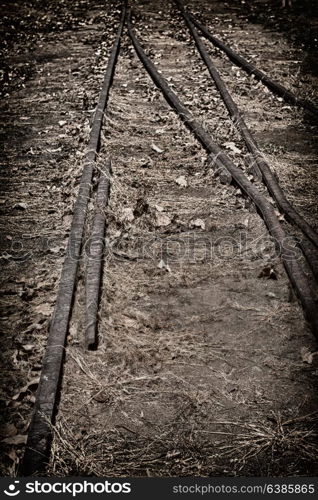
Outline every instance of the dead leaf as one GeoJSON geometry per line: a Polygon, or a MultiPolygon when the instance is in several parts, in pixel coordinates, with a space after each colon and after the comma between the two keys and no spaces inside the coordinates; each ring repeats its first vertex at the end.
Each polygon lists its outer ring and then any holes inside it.
{"type": "Polygon", "coordinates": [[[32,386],[36,386],[39,384],[40,378],[39,376],[32,378],[25,386],[20,389],[18,393],[15,394],[12,398],[13,402],[17,400],[27,392],[32,386]]]}
{"type": "Polygon", "coordinates": [[[54,246],[56,247],[51,247],[49,250],[50,252],[54,254],[58,254],[61,250],[64,247],[58,246],[54,246]]]}
{"type": "Polygon", "coordinates": [[[238,148],[237,148],[234,142],[226,142],[222,144],[224,145],[223,146],[230,150],[234,153],[236,154],[240,154],[243,152],[238,148]]]}
{"type": "Polygon", "coordinates": [[[188,183],[186,178],[185,176],[181,176],[177,178],[176,177],[175,182],[181,187],[187,187],[188,183]]]}
{"type": "Polygon", "coordinates": [[[9,450],[11,451],[5,453],[5,455],[9,458],[15,463],[19,461],[19,458],[17,454],[13,448],[12,450],[9,450]]]}
{"type": "Polygon", "coordinates": [[[273,266],[265,266],[261,271],[258,276],[258,278],[265,278],[270,279],[277,280],[277,274],[273,266]]]}
{"type": "Polygon", "coordinates": [[[122,211],[122,219],[123,221],[132,222],[134,219],[135,218],[134,215],[132,208],[124,208],[122,211]]]}
{"type": "Polygon", "coordinates": [[[3,443],[10,445],[15,445],[26,444],[27,440],[27,435],[17,435],[15,436],[6,438],[1,441],[3,443]]]}
{"type": "Polygon", "coordinates": [[[155,205],[155,209],[159,212],[163,212],[164,210],[164,208],[163,207],[159,205],[155,205]]]}
{"type": "Polygon", "coordinates": [[[156,215],[156,219],[155,224],[157,227],[166,226],[167,226],[171,223],[171,219],[167,214],[161,213],[157,213],[156,215]]]}
{"type": "Polygon", "coordinates": [[[67,215],[63,216],[63,226],[68,228],[69,227],[70,227],[73,217],[72,215],[67,215]]]}
{"type": "Polygon", "coordinates": [[[44,316],[50,316],[52,311],[52,307],[50,304],[44,303],[39,305],[34,308],[35,310],[38,314],[42,314],[44,316]]]}
{"type": "Polygon", "coordinates": [[[35,345],[29,344],[25,344],[27,345],[23,345],[22,348],[25,352],[29,352],[35,350],[35,345]]]}
{"type": "Polygon", "coordinates": [[[144,199],[143,198],[139,198],[137,201],[135,209],[134,208],[133,214],[135,217],[139,217],[143,215],[144,213],[148,212],[149,206],[148,202],[144,199]]]}
{"type": "Polygon", "coordinates": [[[314,352],[312,352],[306,347],[302,347],[301,350],[301,357],[303,362],[310,364],[312,364],[314,356],[318,354],[318,351],[314,352]]]}
{"type": "Polygon", "coordinates": [[[275,214],[278,218],[279,221],[285,221],[285,218],[283,213],[282,215],[279,211],[275,210],[275,214]]]}
{"type": "Polygon", "coordinates": [[[205,224],[204,220],[197,218],[199,219],[192,220],[190,223],[190,227],[198,227],[204,230],[205,228],[205,224]]]}
{"type": "Polygon", "coordinates": [[[0,259],[7,260],[11,259],[13,256],[10,254],[6,253],[2,255],[0,255],[0,259]]]}
{"type": "Polygon", "coordinates": [[[163,153],[164,151],[164,150],[157,146],[153,143],[152,142],[151,146],[154,151],[158,153],[163,153]]]}
{"type": "Polygon", "coordinates": [[[62,150],[62,149],[60,146],[59,148],[53,149],[46,149],[46,151],[50,153],[54,153],[62,150]]]}
{"type": "Polygon", "coordinates": [[[26,210],[27,208],[27,204],[22,202],[18,202],[20,203],[16,203],[14,206],[14,208],[16,208],[22,210],[26,210]]]}
{"type": "Polygon", "coordinates": [[[0,430],[0,434],[2,438],[8,438],[17,435],[18,431],[16,427],[13,423],[8,423],[4,425],[3,425],[0,430]]]}
{"type": "Polygon", "coordinates": [[[39,323],[33,323],[22,333],[25,334],[29,333],[35,330],[41,330],[43,327],[44,326],[39,323]]]}

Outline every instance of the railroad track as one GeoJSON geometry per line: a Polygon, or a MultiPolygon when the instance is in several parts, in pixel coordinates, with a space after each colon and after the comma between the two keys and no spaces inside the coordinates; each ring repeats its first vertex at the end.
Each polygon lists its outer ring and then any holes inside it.
{"type": "MultiPolygon", "coordinates": [[[[189,30],[192,40],[207,67],[234,125],[242,137],[249,153],[250,172],[240,168],[216,141],[213,136],[195,116],[181,100],[164,75],[158,70],[151,57],[147,56],[147,48],[136,34],[131,19],[131,14],[124,3],[117,34],[108,63],[104,81],[93,121],[78,195],[73,214],[73,220],[54,311],[43,362],[40,383],[38,389],[21,473],[28,475],[41,471],[47,461],[52,437],[52,426],[56,410],[70,318],[72,313],[79,261],[82,249],[88,204],[92,196],[92,182],[94,171],[99,177],[96,199],[96,207],[90,230],[91,244],[87,260],[85,293],[86,327],[86,347],[97,348],[97,332],[98,310],[103,264],[103,248],[99,243],[105,239],[105,207],[112,196],[112,171],[110,157],[105,157],[102,170],[97,163],[97,156],[102,147],[101,132],[111,86],[120,49],[121,40],[124,35],[124,25],[127,24],[127,33],[143,66],[172,109],[209,155],[209,164],[215,175],[238,188],[255,206],[273,240],[293,289],[303,309],[304,315],[314,335],[318,337],[317,291],[316,284],[318,235],[286,198],[271,168],[247,125],[240,111],[212,60],[196,28],[207,38],[220,48],[236,63],[248,72],[255,75],[271,90],[277,92],[291,103],[304,109],[313,116],[317,116],[317,108],[311,103],[295,96],[251,65],[207,31],[184,7],[183,3],[177,0],[176,5],[189,30]],[[295,252],[296,245],[292,240],[290,229],[293,225],[301,231],[303,241],[300,245],[309,266],[295,252]],[[285,216],[290,226],[282,219],[281,214],[285,216]]],[[[136,207],[133,217],[138,218],[138,210],[147,212],[148,208],[145,204],[140,208],[136,207]]],[[[158,153],[164,152],[154,143],[151,147],[158,153]]],[[[160,263],[170,271],[164,257],[160,263]]],[[[142,28],[137,18],[134,24],[138,29],[142,28]]],[[[107,118],[104,125],[107,130],[107,118]]]]}

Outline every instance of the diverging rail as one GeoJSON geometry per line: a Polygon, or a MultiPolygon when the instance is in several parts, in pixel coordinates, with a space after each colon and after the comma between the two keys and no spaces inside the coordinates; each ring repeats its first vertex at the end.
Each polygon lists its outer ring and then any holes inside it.
{"type": "MultiPolygon", "coordinates": [[[[175,0],[183,16],[200,54],[221,96],[235,126],[241,134],[247,147],[260,171],[264,182],[269,192],[288,221],[298,227],[309,239],[318,249],[318,235],[314,230],[295,209],[286,198],[267,161],[261,152],[255,139],[243,118],[241,113],[229,92],[198,34],[193,23],[191,21],[180,0],[175,0]]],[[[314,271],[317,267],[316,260],[312,252],[307,251],[302,247],[310,266],[314,271]]]]}
{"type": "Polygon", "coordinates": [[[309,112],[317,118],[318,118],[318,108],[312,102],[298,97],[285,87],[279,83],[275,82],[262,71],[257,68],[243,57],[235,52],[228,46],[209,32],[207,28],[200,23],[193,15],[190,15],[190,19],[193,23],[209,41],[213,43],[213,45],[223,51],[228,56],[231,61],[250,75],[253,75],[259,81],[275,94],[280,96],[288,103],[302,108],[309,112]]]}

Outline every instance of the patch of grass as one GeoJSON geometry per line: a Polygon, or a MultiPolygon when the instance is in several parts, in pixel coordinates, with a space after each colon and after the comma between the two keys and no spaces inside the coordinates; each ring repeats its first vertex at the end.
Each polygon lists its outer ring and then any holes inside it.
{"type": "Polygon", "coordinates": [[[290,419],[284,418],[281,413],[276,413],[265,422],[255,423],[246,423],[242,426],[242,430],[236,434],[232,442],[222,448],[224,455],[230,458],[238,475],[247,473],[266,475],[300,475],[314,473],[318,457],[318,411],[310,414],[290,419]]]}
{"type": "Polygon", "coordinates": [[[207,434],[193,427],[194,417],[197,418],[200,411],[193,401],[188,401],[172,423],[155,428],[155,438],[148,432],[147,425],[139,432],[120,425],[106,433],[92,431],[85,434],[75,432],[67,420],[60,420],[54,428],[54,437],[51,461],[47,473],[53,476],[86,475],[100,476],[107,475],[114,477],[129,476],[264,476],[294,476],[315,474],[315,469],[318,457],[317,447],[318,439],[318,412],[285,420],[281,414],[274,414],[265,422],[215,422],[215,430],[207,434]]]}

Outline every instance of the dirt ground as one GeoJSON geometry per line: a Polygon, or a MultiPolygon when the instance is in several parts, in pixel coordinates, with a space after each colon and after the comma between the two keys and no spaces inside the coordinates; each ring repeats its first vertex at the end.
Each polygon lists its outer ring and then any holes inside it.
{"type": "MultiPolygon", "coordinates": [[[[110,203],[107,209],[107,244],[100,304],[98,350],[84,350],[84,283],[86,256],[83,250],[69,337],[48,475],[158,476],[317,475],[317,344],[310,332],[263,221],[235,185],[220,184],[202,148],[175,115],[143,69],[125,33],[108,106],[98,163],[101,170],[110,156],[112,163],[110,203]]],[[[77,1],[51,2],[45,9],[33,0],[5,4],[2,130],[6,166],[2,170],[1,262],[2,266],[1,306],[3,314],[1,419],[2,475],[14,475],[18,472],[34,401],[46,336],[55,299],[91,118],[119,18],[119,2],[77,1]]],[[[244,1],[188,0],[186,4],[213,32],[297,94],[317,101],[317,73],[313,65],[317,19],[312,11],[310,21],[297,5],[288,13],[280,11],[276,2],[255,2],[250,10],[244,1]],[[311,27],[305,38],[302,34],[304,25],[311,27]]],[[[317,127],[311,118],[284,103],[227,60],[218,50],[207,44],[209,51],[286,193],[302,215],[317,228],[317,127]]],[[[134,24],[143,46],[184,103],[243,170],[245,149],[174,5],[167,1],[133,0],[134,24]]]]}

